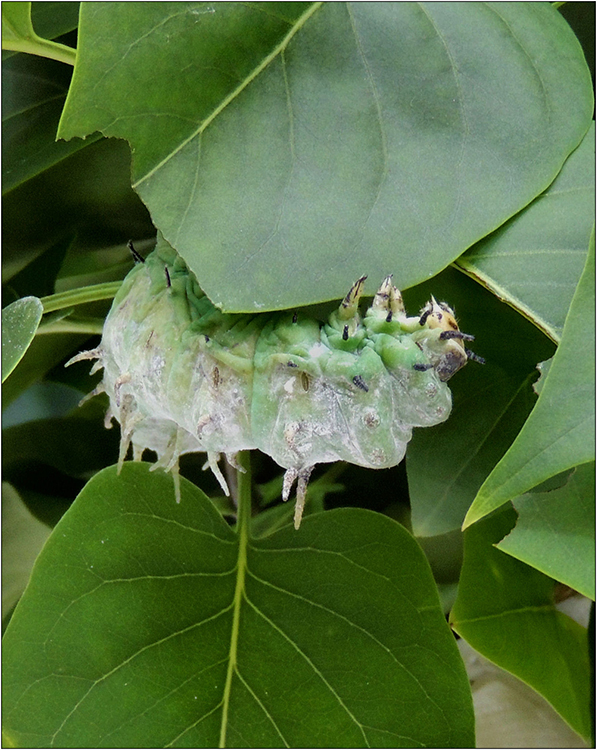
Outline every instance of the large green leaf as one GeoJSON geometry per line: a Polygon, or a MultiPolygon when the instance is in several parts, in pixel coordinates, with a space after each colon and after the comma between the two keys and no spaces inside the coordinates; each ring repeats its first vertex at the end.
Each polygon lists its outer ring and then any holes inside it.
{"type": "Polygon", "coordinates": [[[445,300],[456,309],[461,329],[477,338],[470,346],[487,360],[484,367],[472,361],[449,381],[453,402],[452,414],[446,422],[433,428],[415,429],[407,450],[407,467],[413,533],[417,536],[432,536],[459,528],[480,487],[510,446],[537,401],[531,383],[536,377],[536,363],[551,356],[555,347],[539,330],[513,310],[463,274],[452,268],[446,270],[426,284],[408,291],[405,295],[408,310],[412,312],[432,294],[438,299],[445,300]]]}
{"type": "Polygon", "coordinates": [[[37,297],[30,296],[17,300],[2,310],[2,383],[9,376],[24,356],[34,337],[42,317],[43,311],[43,305],[37,297]]]}
{"type": "Polygon", "coordinates": [[[586,264],[567,316],[562,339],[548,372],[536,406],[512,446],[481,487],[465,518],[464,525],[469,525],[509,500],[524,493],[549,478],[574,466],[594,460],[595,450],[595,336],[591,310],[595,309],[595,242],[594,231],[586,264]]]}
{"type": "Polygon", "coordinates": [[[526,315],[555,341],[560,340],[566,315],[585,263],[595,212],[595,128],[593,123],[581,144],[569,157],[562,170],[550,187],[530,204],[527,208],[459,258],[458,265],[526,315]]]}
{"type": "Polygon", "coordinates": [[[579,144],[591,121],[592,95],[590,79],[579,43],[555,9],[544,3],[224,3],[84,3],[81,14],[77,65],[59,131],[61,137],[85,136],[96,131],[129,140],[132,147],[134,183],[158,227],[189,264],[212,301],[232,311],[276,309],[341,297],[362,272],[370,275],[370,289],[392,270],[403,288],[434,275],[475,242],[520,210],[552,182],[569,153],[579,144]]]}
{"type": "Polygon", "coordinates": [[[510,534],[498,544],[498,548],[564,583],[588,597],[595,599],[595,461],[577,467],[565,486],[543,493],[529,493],[512,501],[519,516],[517,524],[510,534]]]}
{"type": "Polygon", "coordinates": [[[289,526],[266,538],[248,539],[248,506],[241,505],[239,535],[231,530],[201,491],[182,479],[182,502],[176,505],[171,478],[144,465],[128,463],[118,478],[114,466],[95,476],[49,538],[6,633],[3,652],[5,742],[28,747],[281,747],[368,747],[470,746],[474,743],[470,692],[462,661],[441,612],[437,592],[421,549],[404,529],[386,517],[361,510],[343,509],[307,517],[298,533],[289,526]]]}
{"type": "Polygon", "coordinates": [[[587,630],[556,609],[553,600],[554,582],[541,573],[497,549],[494,545],[510,531],[516,519],[515,511],[509,508],[500,511],[465,531],[464,560],[457,597],[450,618],[451,625],[470,645],[491,661],[519,678],[543,695],[576,732],[586,739],[591,737],[591,684],[587,630]]]}

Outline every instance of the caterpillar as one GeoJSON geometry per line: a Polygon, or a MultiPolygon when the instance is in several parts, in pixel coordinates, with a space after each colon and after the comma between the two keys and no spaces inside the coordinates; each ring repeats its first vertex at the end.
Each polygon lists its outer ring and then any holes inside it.
{"type": "Polygon", "coordinates": [[[259,449],[285,469],[282,496],[286,502],[296,481],[295,528],[300,526],[309,477],[315,465],[340,460],[375,469],[392,467],[402,461],[414,427],[432,426],[447,420],[451,410],[451,392],[445,382],[471,358],[483,361],[463,345],[474,336],[460,332],[451,307],[432,298],[416,317],[407,316],[400,291],[392,283],[392,275],[384,279],[364,317],[358,310],[365,277],[360,278],[324,324],[302,311],[228,315],[215,307],[201,290],[194,275],[173,248],[160,238],[155,250],[144,259],[135,252],[135,265],[123,282],[106,319],[99,348],[77,354],[68,364],[85,359],[96,359],[92,373],[103,367],[103,379],[91,395],[106,391],[111,402],[105,419],[108,428],[114,418],[120,423],[119,471],[132,443],[134,460],[140,460],[146,448],[157,452],[157,465],[173,473],[178,501],[178,456],[191,452],[207,452],[207,462],[226,494],[230,492],[218,464],[222,453],[238,469],[236,455],[240,450],[259,449]]]}

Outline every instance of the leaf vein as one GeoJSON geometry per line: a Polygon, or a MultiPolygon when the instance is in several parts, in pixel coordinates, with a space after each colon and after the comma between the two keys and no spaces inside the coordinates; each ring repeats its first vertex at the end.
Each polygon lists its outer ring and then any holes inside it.
{"type": "Polygon", "coordinates": [[[308,20],[324,3],[316,2],[298,18],[285,37],[239,85],[236,89],[229,94],[213,111],[210,115],[203,120],[193,133],[185,139],[163,159],[143,176],[132,185],[135,190],[143,183],[155,174],[194,138],[204,132],[216,118],[252,81],[256,79],[261,72],[267,68],[269,64],[281,54],[295,35],[304,25],[308,20]]]}
{"type": "Polygon", "coordinates": [[[144,646],[132,654],[99,678],[94,680],[89,688],[75,704],[63,720],[51,737],[50,746],[53,747],[56,739],[71,717],[78,709],[96,687],[139,656],[150,649],[167,642],[173,638],[180,636],[202,626],[207,623],[216,619],[233,608],[234,601],[231,604],[223,609],[199,622],[194,623],[187,627],[169,634],[166,636],[144,646]]]}
{"type": "Polygon", "coordinates": [[[280,634],[297,652],[302,657],[332,694],[349,717],[360,730],[366,747],[371,747],[368,742],[366,734],[362,725],[346,705],[341,697],[319,669],[302,649],[274,622],[263,613],[247,596],[245,591],[244,597],[251,608],[269,624],[271,628],[280,634]]]}
{"type": "Polygon", "coordinates": [[[289,748],[290,746],[270,713],[256,694],[247,682],[242,676],[237,666],[235,671],[239,679],[267,717],[280,737],[285,747],[289,748]]]}

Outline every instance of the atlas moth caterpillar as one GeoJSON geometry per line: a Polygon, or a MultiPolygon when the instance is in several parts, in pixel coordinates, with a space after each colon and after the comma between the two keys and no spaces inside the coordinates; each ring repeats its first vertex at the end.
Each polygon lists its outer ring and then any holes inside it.
{"type": "Polygon", "coordinates": [[[146,448],[157,452],[157,465],[173,473],[178,502],[178,456],[191,452],[207,452],[207,461],[226,495],[230,492],[218,464],[221,454],[237,469],[236,453],[258,448],[285,469],[282,498],[286,502],[296,481],[295,528],[300,526],[310,473],[316,464],[340,460],[375,469],[392,467],[402,461],[414,427],[432,426],[447,420],[451,409],[451,393],[445,382],[471,358],[483,361],[463,346],[474,337],[460,332],[451,307],[432,298],[417,317],[407,317],[400,291],[392,283],[391,275],[384,279],[364,317],[357,309],[365,278],[361,276],[325,324],[303,313],[225,314],[215,307],[201,290],[194,276],[175,251],[161,237],[156,249],[144,260],[134,252],[136,263],[117,294],[105,323],[99,348],[80,353],[71,360],[96,359],[92,372],[103,367],[103,380],[91,395],[106,391],[110,401],[106,426],[116,417],[121,429],[119,471],[132,443],[134,460],[140,460],[146,448]]]}

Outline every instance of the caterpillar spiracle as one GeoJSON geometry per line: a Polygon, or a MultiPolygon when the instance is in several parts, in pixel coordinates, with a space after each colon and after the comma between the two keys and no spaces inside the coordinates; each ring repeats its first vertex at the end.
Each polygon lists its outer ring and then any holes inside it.
{"type": "Polygon", "coordinates": [[[463,344],[474,337],[460,332],[451,307],[432,298],[417,317],[407,317],[401,295],[389,275],[382,283],[364,317],[357,308],[365,277],[359,278],[325,324],[303,313],[225,314],[205,296],[187,265],[164,241],[144,260],[135,253],[137,262],[122,284],[106,319],[99,348],[78,354],[71,360],[96,359],[92,372],[103,367],[103,379],[93,393],[107,392],[110,402],[106,426],[116,417],[121,429],[119,470],[132,443],[134,460],[140,460],[145,449],[152,449],[158,455],[158,465],[173,473],[178,501],[178,456],[191,452],[207,452],[208,463],[227,495],[229,489],[217,463],[222,453],[234,467],[240,450],[259,449],[285,469],[282,498],[287,501],[296,480],[295,528],[300,525],[310,473],[316,464],[340,460],[375,469],[391,467],[402,461],[414,427],[432,426],[447,420],[451,410],[451,393],[445,382],[471,358],[478,359],[463,344]]]}

